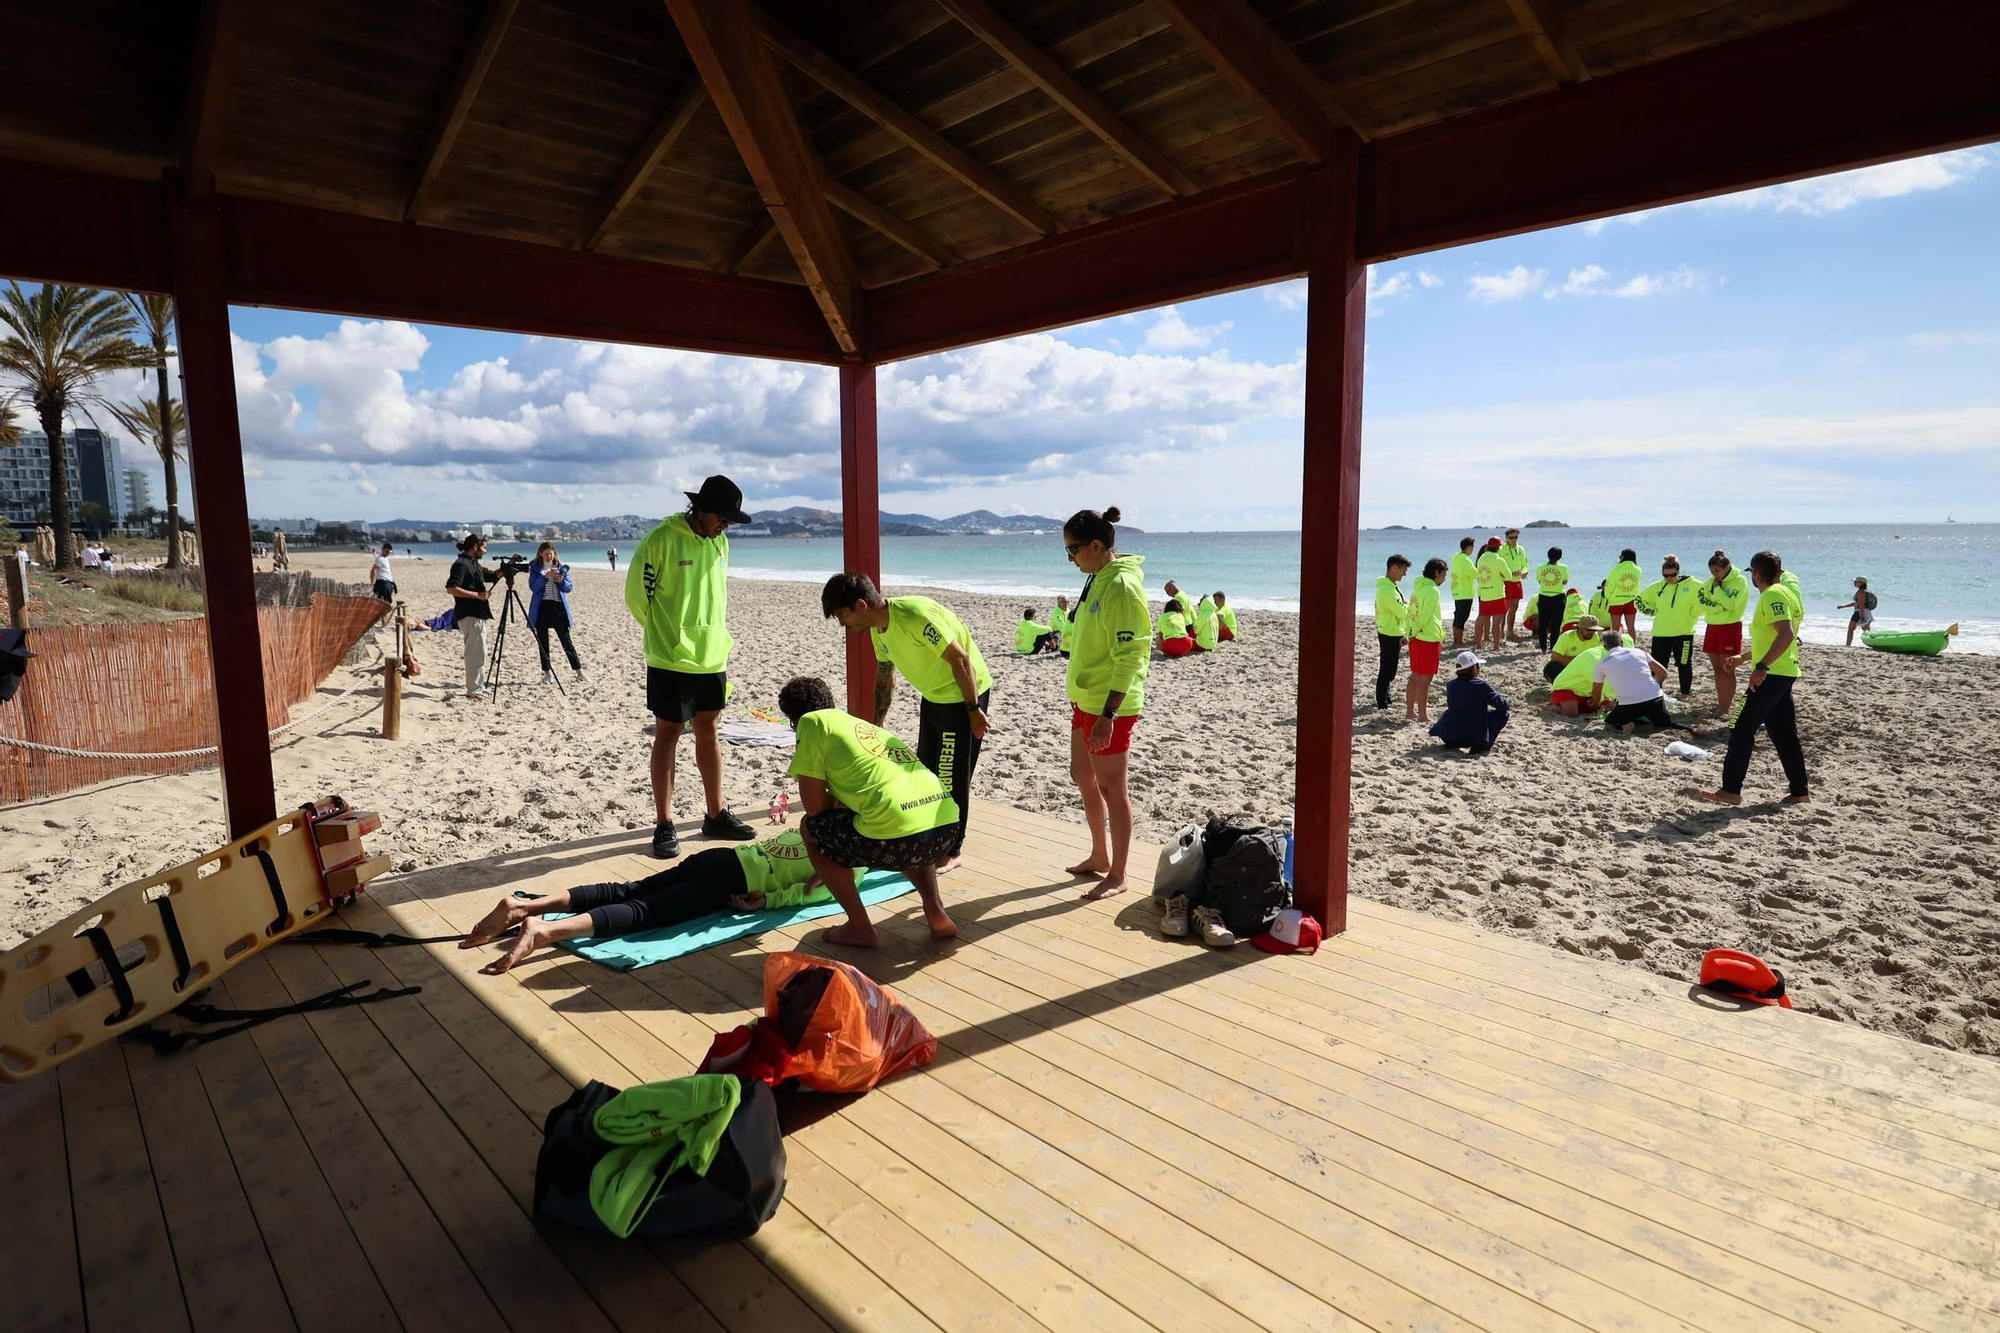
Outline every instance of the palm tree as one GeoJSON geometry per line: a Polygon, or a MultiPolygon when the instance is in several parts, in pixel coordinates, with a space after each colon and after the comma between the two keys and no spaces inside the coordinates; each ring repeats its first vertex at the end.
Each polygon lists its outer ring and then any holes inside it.
{"type": "MultiPolygon", "coordinates": [[[[134,403],[114,406],[110,409],[118,421],[135,437],[152,445],[159,454],[165,467],[168,508],[164,515],[149,507],[145,515],[165,517],[169,525],[167,536],[168,568],[177,568],[181,565],[179,536],[181,525],[178,511],[175,458],[185,456],[189,433],[183,404],[178,399],[165,399],[170,405],[170,411],[163,427],[160,411],[161,399],[143,398],[134,403]]],[[[148,530],[150,536],[151,522],[149,517],[148,530]]]]}
{"type": "Polygon", "coordinates": [[[133,316],[117,293],[47,283],[31,293],[11,281],[0,312],[0,373],[16,381],[41,422],[50,450],[50,508],[56,536],[56,569],[72,566],[69,483],[61,423],[67,413],[105,403],[94,387],[101,376],[113,371],[154,365],[157,356],[131,338],[136,329],[133,316]]]}
{"type": "Polygon", "coordinates": [[[167,568],[177,568],[181,565],[180,528],[176,458],[183,456],[179,442],[187,437],[184,409],[176,402],[162,422],[157,404],[170,402],[167,361],[176,352],[169,345],[169,332],[174,319],[173,298],[163,294],[130,293],[126,295],[144,336],[153,349],[157,402],[151,405],[152,432],[146,435],[128,421],[126,426],[142,437],[151,439],[163,463],[167,522],[167,568]]]}

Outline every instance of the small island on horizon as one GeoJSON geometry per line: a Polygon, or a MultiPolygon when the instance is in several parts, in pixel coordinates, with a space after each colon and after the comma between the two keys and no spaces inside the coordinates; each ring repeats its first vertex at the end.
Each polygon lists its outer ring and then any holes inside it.
{"type": "Polygon", "coordinates": [[[1544,528],[1563,529],[1570,527],[1566,522],[1547,519],[1537,519],[1523,525],[1524,529],[1540,529],[1544,528]]]}

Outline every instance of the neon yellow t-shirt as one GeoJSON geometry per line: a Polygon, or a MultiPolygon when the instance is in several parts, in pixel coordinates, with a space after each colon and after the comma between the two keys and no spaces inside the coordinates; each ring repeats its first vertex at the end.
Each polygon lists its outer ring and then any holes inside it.
{"type": "Polygon", "coordinates": [[[1175,640],[1189,636],[1187,622],[1176,604],[1170,603],[1158,618],[1158,632],[1161,640],[1175,640]]]}
{"type": "Polygon", "coordinates": [[[992,686],[990,672],[969,632],[959,616],[932,599],[918,596],[888,598],[889,624],[883,629],[869,631],[876,660],[890,663],[927,700],[934,703],[964,703],[963,692],[942,654],[950,644],[956,644],[966,653],[977,690],[983,694],[992,686]]]}
{"type": "Polygon", "coordinates": [[[742,844],[733,849],[744,871],[747,892],[765,894],[765,908],[791,907],[831,899],[831,891],[822,885],[809,890],[804,887],[814,872],[801,835],[795,828],[771,838],[742,844]]]}
{"type": "Polygon", "coordinates": [[[1029,654],[1033,652],[1038,638],[1050,632],[1050,626],[1027,619],[1023,619],[1017,625],[1015,636],[1015,651],[1020,654],[1029,654]]]}
{"type": "Polygon", "coordinates": [[[1150,665],[1152,621],[1142,579],[1143,556],[1117,555],[1091,579],[1075,609],[1073,638],[1066,679],[1066,693],[1072,704],[1089,714],[1100,714],[1110,693],[1123,692],[1119,716],[1136,716],[1143,710],[1143,683],[1150,665]]]}
{"type": "Polygon", "coordinates": [[[1563,595],[1569,583],[1569,570],[1566,564],[1550,562],[1536,568],[1535,577],[1541,596],[1556,596],[1563,595]]]}
{"type": "Polygon", "coordinates": [[[1751,646],[1753,668],[1766,660],[1777,635],[1777,625],[1789,622],[1793,631],[1793,639],[1784,652],[1766,668],[1769,675],[1797,677],[1801,674],[1798,659],[1798,631],[1802,622],[1802,608],[1795,599],[1795,594],[1781,582],[1763,589],[1752,617],[1751,646]]]}
{"type": "Polygon", "coordinates": [[[1692,635],[1701,615],[1698,585],[1692,579],[1683,578],[1671,584],[1664,579],[1658,580],[1641,591],[1638,596],[1640,608],[1654,617],[1652,629],[1655,635],[1676,636],[1692,635]]]}
{"type": "Polygon", "coordinates": [[[1419,576],[1414,587],[1408,610],[1407,628],[1410,638],[1427,642],[1443,642],[1443,620],[1440,587],[1430,579],[1419,576]]]}
{"type": "Polygon", "coordinates": [[[835,707],[811,712],[799,720],[790,775],[824,781],[832,796],[855,813],[855,831],[882,841],[924,832],[958,821],[958,806],[936,776],[920,762],[915,752],[895,736],[835,707]]]}
{"type": "MultiPolygon", "coordinates": [[[[1590,696],[1595,680],[1595,666],[1606,655],[1601,640],[1594,640],[1580,650],[1576,657],[1564,667],[1552,684],[1552,690],[1568,690],[1586,699],[1590,696]]],[[[1607,683],[1602,698],[1616,698],[1614,690],[1607,683]]]]}
{"type": "Polygon", "coordinates": [[[1552,655],[1572,659],[1587,647],[1602,648],[1600,635],[1594,632],[1588,640],[1583,639],[1577,630],[1562,631],[1552,649],[1552,655]]]}
{"type": "Polygon", "coordinates": [[[1223,606],[1217,612],[1217,617],[1221,625],[1228,629],[1233,638],[1241,639],[1237,623],[1236,611],[1233,607],[1223,606]]]}
{"type": "Polygon", "coordinates": [[[705,539],[694,532],[685,513],[666,518],[642,540],[630,559],[624,597],[629,611],[643,627],[645,656],[649,666],[691,674],[713,674],[725,671],[733,642],[725,626],[729,543],[726,536],[705,539]]]}
{"type": "Polygon", "coordinates": [[[1477,594],[1480,599],[1488,601],[1502,600],[1505,595],[1505,585],[1509,572],[1504,558],[1498,550],[1489,550],[1481,555],[1477,562],[1477,594]]]}
{"type": "Polygon", "coordinates": [[[1588,613],[1595,617],[1601,625],[1605,625],[1609,619],[1610,599],[1605,589],[1601,586],[1593,595],[1588,603],[1588,613]]]}
{"type": "Polygon", "coordinates": [[[1385,575],[1378,578],[1376,586],[1375,619],[1378,634],[1393,637],[1403,637],[1407,614],[1407,603],[1398,583],[1385,575]]]}
{"type": "Polygon", "coordinates": [[[1478,575],[1476,565],[1472,557],[1461,551],[1453,556],[1451,562],[1450,585],[1451,593],[1455,601],[1474,597],[1478,575]]]}
{"type": "Polygon", "coordinates": [[[1610,605],[1625,605],[1635,602],[1643,582],[1643,573],[1634,561],[1621,561],[1613,567],[1604,582],[1610,605]]]}
{"type": "Polygon", "coordinates": [[[1567,597],[1563,614],[1563,624],[1572,624],[1586,614],[1587,608],[1585,600],[1579,593],[1571,592],[1567,597]]]}
{"type": "Polygon", "coordinates": [[[1503,544],[1500,550],[1510,573],[1509,581],[1523,581],[1531,565],[1531,560],[1525,548],[1516,544],[1503,544]]]}
{"type": "Polygon", "coordinates": [[[1712,577],[1699,587],[1698,596],[1704,618],[1710,626],[1741,624],[1749,602],[1750,585],[1742,570],[1733,568],[1719,581],[1712,577]]]}

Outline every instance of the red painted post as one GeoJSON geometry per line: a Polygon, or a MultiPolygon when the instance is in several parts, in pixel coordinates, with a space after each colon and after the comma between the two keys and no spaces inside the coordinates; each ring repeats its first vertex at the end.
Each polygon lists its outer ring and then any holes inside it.
{"type": "Polygon", "coordinates": [[[1314,177],[1307,199],[1308,284],[1302,524],[1302,584],[1331,593],[1314,598],[1332,614],[1302,615],[1299,623],[1300,678],[1296,748],[1295,869],[1297,905],[1320,920],[1329,936],[1345,930],[1349,835],[1357,546],[1366,275],[1356,256],[1359,144],[1352,134],[1343,133],[1334,157],[1314,177]]]}
{"type": "Polygon", "coordinates": [[[276,818],[276,801],[265,705],[264,676],[226,296],[226,272],[220,213],[214,203],[179,202],[169,187],[168,226],[183,394],[192,441],[190,468],[199,508],[198,536],[219,726],[222,776],[230,837],[239,837],[276,818]]]}
{"type": "MultiPolygon", "coordinates": [[[[843,364],[838,371],[839,381],[844,569],[866,573],[881,582],[876,377],[875,366],[843,364]]],[[[867,635],[847,635],[847,709],[856,716],[872,717],[876,662],[867,635]]]]}

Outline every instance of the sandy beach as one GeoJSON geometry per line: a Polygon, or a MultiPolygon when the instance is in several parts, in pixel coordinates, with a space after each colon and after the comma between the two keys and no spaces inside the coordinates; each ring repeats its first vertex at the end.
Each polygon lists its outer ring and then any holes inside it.
{"type": "MultiPolygon", "coordinates": [[[[1363,623],[1357,676],[1352,889],[1361,895],[1689,980],[1703,950],[1722,944],[1758,952],[1787,974],[1799,1009],[1962,1049],[2000,1055],[2000,987],[1989,962],[2000,947],[2000,854],[1991,823],[1968,807],[1991,779],[2000,723],[1988,704],[2000,682],[2000,657],[1918,659],[1808,644],[1798,700],[1817,801],[1785,809],[1776,757],[1761,744],[1740,811],[1704,806],[1687,793],[1719,776],[1722,747],[1691,765],[1662,755],[1665,738],[1608,736],[1599,722],[1558,719],[1535,706],[1546,692],[1532,644],[1499,654],[1487,674],[1515,704],[1514,720],[1494,754],[1478,760],[1442,751],[1400,713],[1372,710],[1374,633],[1363,623]]],[[[416,636],[424,674],[406,688],[402,741],[379,738],[379,684],[369,682],[273,749],[281,806],[336,792],[385,814],[386,828],[372,840],[402,871],[630,829],[606,851],[634,851],[653,821],[645,768],[650,740],[639,629],[622,608],[623,573],[578,572],[576,640],[593,683],[564,695],[540,683],[531,632],[511,631],[501,703],[466,702],[456,634],[416,636]]],[[[1212,811],[1275,822],[1290,813],[1297,677],[1295,616],[1246,610],[1242,641],[1213,654],[1153,663],[1132,756],[1139,839],[1155,842],[1212,811]]],[[[115,886],[194,856],[225,839],[216,772],[124,781],[0,811],[0,944],[9,946],[115,886]]],[[[979,795],[1058,816],[1073,815],[1060,658],[1018,659],[1010,653],[1017,601],[939,592],[970,623],[994,673],[994,725],[975,780],[979,795]]],[[[806,585],[739,579],[731,581],[733,715],[774,704],[781,683],[799,672],[839,678],[843,638],[806,585]]],[[[760,808],[788,785],[782,751],[724,747],[729,803],[760,808]]],[[[415,619],[445,609],[444,561],[398,559],[395,573],[415,619]]],[[[293,568],[360,582],[368,556],[299,554],[293,568]]],[[[682,745],[678,818],[700,815],[691,744],[682,745]]],[[[888,726],[914,738],[915,695],[903,686],[888,726]]],[[[1692,720],[1718,721],[1701,666],[1692,720]]],[[[343,667],[301,713],[356,682],[343,667]]],[[[1154,591],[1170,574],[1198,582],[1199,570],[1147,570],[1154,591]]]]}

